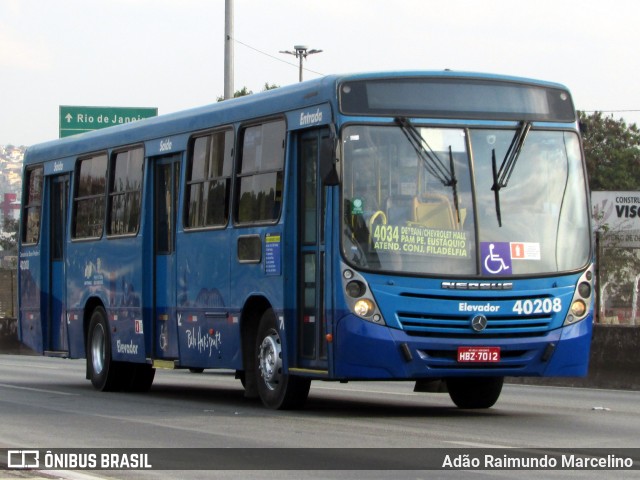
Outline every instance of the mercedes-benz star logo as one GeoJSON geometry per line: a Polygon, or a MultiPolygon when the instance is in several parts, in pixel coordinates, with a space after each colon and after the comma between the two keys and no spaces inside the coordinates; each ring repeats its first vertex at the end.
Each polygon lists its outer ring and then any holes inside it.
{"type": "Polygon", "coordinates": [[[483,331],[486,328],[488,320],[486,319],[488,318],[483,315],[475,315],[471,320],[471,326],[474,331],[479,332],[483,331]]]}

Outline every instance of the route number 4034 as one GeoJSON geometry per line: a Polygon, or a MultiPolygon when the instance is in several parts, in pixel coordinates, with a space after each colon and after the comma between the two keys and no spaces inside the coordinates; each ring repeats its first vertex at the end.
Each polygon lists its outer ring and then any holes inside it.
{"type": "Polygon", "coordinates": [[[550,298],[529,300],[517,300],[513,307],[513,311],[519,315],[542,314],[542,313],[546,314],[554,312],[558,313],[562,311],[562,302],[560,298],[557,297],[552,299],[550,298]]]}

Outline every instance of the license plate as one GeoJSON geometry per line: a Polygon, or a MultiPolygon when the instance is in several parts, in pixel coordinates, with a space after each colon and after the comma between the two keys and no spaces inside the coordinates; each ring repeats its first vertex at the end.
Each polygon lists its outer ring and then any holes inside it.
{"type": "Polygon", "coordinates": [[[467,362],[472,363],[477,362],[481,363],[500,362],[500,347],[477,347],[473,346],[471,347],[458,347],[458,354],[457,356],[458,362],[467,362]]]}

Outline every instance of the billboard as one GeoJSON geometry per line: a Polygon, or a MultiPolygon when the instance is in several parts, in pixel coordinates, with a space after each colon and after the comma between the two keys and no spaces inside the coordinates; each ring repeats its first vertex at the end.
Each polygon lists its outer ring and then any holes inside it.
{"type": "Polygon", "coordinates": [[[592,191],[591,196],[594,222],[594,226],[600,234],[601,242],[606,246],[640,248],[640,192],[636,191],[592,191]]]}

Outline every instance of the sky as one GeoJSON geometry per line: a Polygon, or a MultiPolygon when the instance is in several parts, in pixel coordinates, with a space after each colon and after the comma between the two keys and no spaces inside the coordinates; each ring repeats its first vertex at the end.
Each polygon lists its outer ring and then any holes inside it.
{"type": "MultiPolygon", "coordinates": [[[[306,57],[304,79],[312,79],[326,74],[398,70],[461,70],[513,75],[559,82],[571,88],[577,110],[598,111],[640,125],[640,2],[636,0],[540,0],[523,2],[514,0],[234,0],[234,91],[245,87],[257,93],[267,83],[282,86],[298,82],[298,59],[280,52],[301,44],[323,52],[306,57]]],[[[0,144],[29,145],[58,138],[60,105],[136,107],[155,107],[164,114],[212,103],[224,93],[225,0],[0,0],[0,144]]]]}

